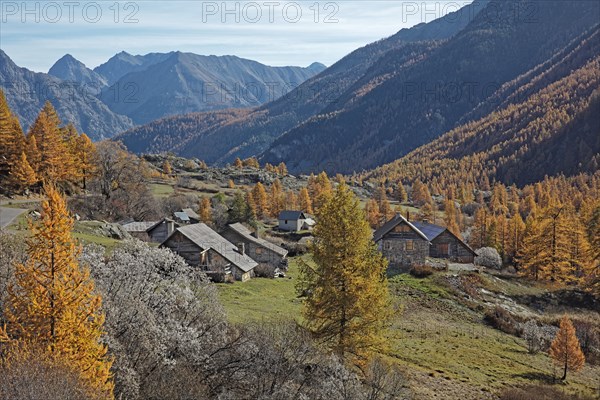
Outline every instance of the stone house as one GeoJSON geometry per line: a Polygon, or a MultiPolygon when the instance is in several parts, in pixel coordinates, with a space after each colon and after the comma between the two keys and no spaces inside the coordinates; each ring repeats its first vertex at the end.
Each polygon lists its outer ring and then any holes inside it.
{"type": "Polygon", "coordinates": [[[149,227],[146,231],[148,237],[151,242],[162,243],[168,236],[172,234],[177,226],[180,226],[173,220],[168,218],[164,218],[157,222],[152,226],[149,227]]]}
{"type": "Polygon", "coordinates": [[[406,270],[415,265],[423,265],[428,257],[446,259],[453,262],[464,263],[470,263],[474,261],[475,253],[467,244],[447,229],[443,227],[425,222],[411,222],[400,215],[396,215],[374,233],[374,239],[383,255],[389,260],[390,266],[402,270],[406,270]]]}
{"type": "Polygon", "coordinates": [[[253,270],[259,264],[246,254],[243,247],[239,248],[233,244],[203,223],[185,225],[178,228],[159,246],[168,248],[184,258],[189,265],[200,268],[214,281],[222,282],[232,278],[239,281],[248,281],[253,275],[253,270]]]}
{"type": "Polygon", "coordinates": [[[410,222],[402,216],[398,214],[380,228],[374,232],[374,239],[383,255],[389,260],[389,266],[393,268],[407,269],[415,265],[423,265],[429,253],[429,241],[427,237],[410,222]]]}
{"type": "Polygon", "coordinates": [[[122,227],[126,231],[133,237],[143,241],[150,241],[150,237],[148,234],[148,229],[154,227],[157,223],[156,221],[146,222],[127,221],[125,222],[121,222],[122,227]]]}
{"type": "Polygon", "coordinates": [[[238,248],[243,248],[245,253],[259,264],[261,272],[263,271],[268,275],[272,275],[276,268],[287,269],[287,258],[288,251],[262,238],[257,237],[255,233],[251,232],[247,227],[239,223],[230,224],[222,234],[228,241],[238,246],[238,248]]]}

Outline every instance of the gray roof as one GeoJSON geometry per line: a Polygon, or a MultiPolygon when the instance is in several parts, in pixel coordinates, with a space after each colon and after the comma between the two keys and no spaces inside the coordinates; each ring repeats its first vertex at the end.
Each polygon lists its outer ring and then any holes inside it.
{"type": "Polygon", "coordinates": [[[429,241],[433,240],[438,236],[446,230],[447,228],[436,225],[428,223],[422,222],[412,222],[413,225],[425,235],[429,241]]]}
{"type": "Polygon", "coordinates": [[[247,255],[241,254],[236,246],[228,241],[204,223],[199,223],[177,228],[175,232],[179,232],[205,251],[211,249],[245,272],[250,271],[258,265],[256,262],[247,255]]]}
{"type": "MultiPolygon", "coordinates": [[[[150,232],[151,231],[162,224],[166,222],[175,222],[171,219],[168,218],[164,218],[150,226],[146,229],[146,232],[150,232]]],[[[178,224],[177,224],[175,225],[180,225],[178,224]]]]}
{"type": "Polygon", "coordinates": [[[190,221],[190,219],[187,213],[182,211],[183,212],[175,212],[174,215],[176,218],[180,220],[185,222],[190,221]]]}
{"type": "Polygon", "coordinates": [[[239,223],[231,224],[230,223],[229,228],[237,233],[246,239],[275,253],[283,257],[285,257],[288,253],[288,251],[264,239],[253,236],[251,231],[243,225],[239,223]]]}
{"type": "Polygon", "coordinates": [[[190,208],[185,208],[181,210],[191,219],[200,220],[200,216],[193,210],[190,208]]]}
{"type": "Polygon", "coordinates": [[[302,211],[283,210],[285,211],[281,211],[278,217],[279,220],[291,220],[306,219],[306,217],[302,211]]]}
{"type": "Polygon", "coordinates": [[[429,241],[428,237],[422,232],[417,228],[409,221],[400,214],[396,214],[391,220],[387,222],[381,227],[375,231],[373,240],[376,242],[380,241],[383,237],[399,224],[403,222],[407,224],[414,231],[425,240],[429,241]]]}
{"type": "Polygon", "coordinates": [[[130,222],[122,225],[123,229],[128,232],[145,232],[150,228],[157,224],[156,220],[151,222],[130,222]]]}

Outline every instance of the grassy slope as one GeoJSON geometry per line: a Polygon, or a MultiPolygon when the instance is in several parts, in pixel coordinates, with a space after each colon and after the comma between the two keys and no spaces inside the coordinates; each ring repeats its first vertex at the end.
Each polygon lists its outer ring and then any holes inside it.
{"type": "MultiPolygon", "coordinates": [[[[416,398],[421,399],[431,398],[473,400],[496,398],[495,393],[505,386],[539,383],[551,378],[552,366],[546,354],[528,355],[523,340],[488,327],[482,323],[482,315],[458,303],[451,290],[441,283],[440,275],[420,280],[407,275],[401,275],[390,280],[390,290],[394,295],[397,311],[390,333],[390,347],[389,356],[405,368],[416,398]]],[[[219,285],[221,299],[227,311],[229,320],[236,323],[283,319],[299,319],[301,307],[294,290],[294,283],[297,277],[297,261],[292,259],[290,271],[291,280],[285,279],[274,280],[257,278],[245,283],[219,285]]],[[[599,387],[600,368],[587,366],[582,372],[571,375],[565,390],[590,394],[599,387]]],[[[508,291],[516,290],[514,283],[506,282],[508,291]]],[[[494,285],[500,287],[504,281],[491,278],[494,285]]]]}

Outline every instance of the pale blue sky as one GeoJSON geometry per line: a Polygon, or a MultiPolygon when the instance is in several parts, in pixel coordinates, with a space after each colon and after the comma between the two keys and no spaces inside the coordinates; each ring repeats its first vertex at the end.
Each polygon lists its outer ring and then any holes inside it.
{"type": "Polygon", "coordinates": [[[0,46],[17,64],[39,72],[46,72],[57,59],[68,52],[92,69],[122,50],[135,54],[154,52],[184,51],[207,55],[235,55],[275,66],[292,65],[306,66],[315,61],[330,65],[358,47],[393,34],[402,28],[433,20],[468,4],[472,1],[393,1],[343,0],[334,2],[322,1],[201,1],[197,0],[179,1],[157,0],[135,1],[26,1],[16,1],[0,0],[0,46]]]}

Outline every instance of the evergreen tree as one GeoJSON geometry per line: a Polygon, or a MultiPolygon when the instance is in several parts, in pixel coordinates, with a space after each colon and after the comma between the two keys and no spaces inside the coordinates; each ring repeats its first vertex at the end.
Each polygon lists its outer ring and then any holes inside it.
{"type": "Polygon", "coordinates": [[[551,345],[549,352],[550,357],[555,361],[555,363],[563,368],[563,375],[561,381],[566,379],[568,370],[576,372],[582,369],[585,363],[585,357],[581,349],[579,341],[576,335],[576,331],[569,317],[565,315],[561,320],[560,324],[560,328],[556,336],[551,345]]]}
{"type": "Polygon", "coordinates": [[[242,192],[238,190],[234,195],[233,199],[229,213],[229,223],[243,222],[247,221],[248,217],[248,206],[242,192]]]}
{"type": "Polygon", "coordinates": [[[104,315],[101,310],[102,301],[100,296],[95,293],[94,284],[87,269],[80,267],[77,260],[79,249],[71,235],[74,222],[68,213],[65,200],[53,186],[45,186],[45,193],[48,199],[42,203],[42,215],[40,223],[30,225],[33,236],[28,241],[28,250],[29,258],[27,263],[16,265],[15,282],[9,288],[4,314],[7,322],[6,331],[9,337],[15,340],[42,346],[57,358],[69,363],[91,386],[104,392],[106,398],[112,398],[113,385],[110,370],[112,362],[107,355],[107,347],[100,342],[104,320],[104,315]]]}
{"type": "Polygon", "coordinates": [[[379,252],[371,239],[371,230],[357,199],[346,185],[342,184],[337,189],[331,199],[325,203],[317,213],[318,221],[314,231],[315,241],[310,245],[315,265],[304,262],[301,265],[301,281],[298,290],[308,295],[304,303],[303,313],[307,328],[320,340],[338,355],[348,357],[359,365],[365,365],[373,352],[380,351],[386,347],[386,341],[384,337],[385,328],[391,315],[390,303],[386,277],[387,262],[379,252]]]}

